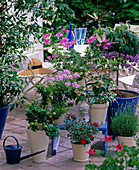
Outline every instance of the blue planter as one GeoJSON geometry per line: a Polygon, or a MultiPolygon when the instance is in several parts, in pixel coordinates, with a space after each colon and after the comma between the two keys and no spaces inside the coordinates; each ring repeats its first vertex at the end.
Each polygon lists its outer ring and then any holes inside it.
{"type": "Polygon", "coordinates": [[[2,135],[4,128],[5,124],[8,112],[8,110],[9,106],[2,108],[0,108],[0,140],[2,135]]]}
{"type": "MultiPolygon", "coordinates": [[[[111,128],[111,119],[115,117],[115,113],[119,110],[117,109],[121,109],[125,107],[126,105],[128,108],[129,103],[131,107],[131,104],[133,109],[133,114],[135,114],[137,106],[137,105],[139,98],[139,93],[134,91],[128,90],[119,89],[119,91],[127,92],[138,95],[136,97],[126,98],[114,98],[117,100],[111,103],[110,104],[108,108],[108,134],[113,136],[113,138],[117,135],[115,134],[114,133],[111,128]]],[[[114,92],[117,90],[111,90],[114,92]]]]}

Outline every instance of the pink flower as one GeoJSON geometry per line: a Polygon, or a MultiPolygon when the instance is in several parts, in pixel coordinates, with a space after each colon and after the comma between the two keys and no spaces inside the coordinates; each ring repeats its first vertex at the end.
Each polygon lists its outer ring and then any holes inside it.
{"type": "Polygon", "coordinates": [[[58,74],[63,74],[63,71],[58,71],[58,74]]]}
{"type": "Polygon", "coordinates": [[[63,31],[66,31],[65,28],[60,29],[63,31]]]}
{"type": "Polygon", "coordinates": [[[70,86],[72,84],[69,82],[65,82],[66,87],[67,86],[70,86]]]}
{"type": "Polygon", "coordinates": [[[59,28],[62,28],[62,25],[60,25],[59,28]]]}
{"type": "Polygon", "coordinates": [[[87,43],[92,43],[93,42],[93,38],[89,38],[88,40],[87,38],[87,43]]]}
{"type": "Polygon", "coordinates": [[[119,145],[116,145],[116,150],[118,151],[122,151],[123,150],[123,146],[121,144],[117,144],[119,145]]]}
{"type": "Polygon", "coordinates": [[[104,43],[110,42],[108,40],[104,40],[104,43]]]}
{"type": "Polygon", "coordinates": [[[45,62],[48,62],[48,60],[45,60],[45,62]]]}
{"type": "Polygon", "coordinates": [[[49,28],[52,30],[54,30],[54,27],[49,28]]]}
{"type": "Polygon", "coordinates": [[[55,58],[56,56],[56,54],[54,54],[53,53],[52,58],[55,58]]]}
{"type": "Polygon", "coordinates": [[[96,46],[101,46],[101,44],[96,44],[96,46]]]}
{"type": "Polygon", "coordinates": [[[96,37],[94,36],[92,36],[90,37],[94,40],[96,40],[96,37]]]}
{"type": "Polygon", "coordinates": [[[44,39],[48,38],[50,36],[47,34],[45,34],[43,38],[44,39]]]}
{"type": "Polygon", "coordinates": [[[72,82],[72,86],[76,88],[79,88],[80,86],[80,85],[76,83],[78,82],[74,82],[73,84],[72,82]]]}
{"type": "Polygon", "coordinates": [[[62,47],[68,47],[72,46],[73,42],[68,42],[62,47]]]}
{"type": "Polygon", "coordinates": [[[66,79],[68,78],[67,74],[63,74],[63,78],[67,78],[66,79]]]}
{"type": "Polygon", "coordinates": [[[103,47],[104,49],[108,49],[108,47],[104,46],[103,47]]]}
{"type": "Polygon", "coordinates": [[[112,140],[112,136],[106,136],[106,137],[102,139],[102,141],[106,141],[111,142],[112,140]]]}
{"type": "Polygon", "coordinates": [[[51,58],[51,56],[49,56],[46,58],[50,60],[51,58]]]}
{"type": "Polygon", "coordinates": [[[69,30],[66,30],[67,34],[69,33],[69,30]]]}
{"type": "Polygon", "coordinates": [[[50,80],[48,81],[54,81],[54,77],[47,78],[50,80]]]}
{"type": "Polygon", "coordinates": [[[55,35],[58,37],[62,36],[64,35],[60,33],[62,32],[60,32],[55,35]]]}
{"type": "Polygon", "coordinates": [[[88,149],[90,150],[85,152],[87,153],[91,153],[93,157],[95,154],[96,150],[94,149],[88,149]]]}
{"type": "Polygon", "coordinates": [[[64,79],[63,78],[62,76],[57,76],[57,80],[59,81],[64,79]]]}
{"type": "Polygon", "coordinates": [[[49,33],[49,36],[53,35],[51,34],[53,33],[49,33]]]}
{"type": "Polygon", "coordinates": [[[60,42],[60,44],[64,44],[69,40],[65,37],[63,37],[60,42]]]}
{"type": "Polygon", "coordinates": [[[44,44],[47,44],[51,42],[50,39],[46,39],[45,41],[44,39],[44,44]]]}
{"type": "Polygon", "coordinates": [[[72,75],[68,75],[69,80],[70,79],[73,79],[73,76],[72,75]]]}
{"type": "Polygon", "coordinates": [[[63,73],[67,74],[71,74],[71,71],[65,69],[63,72],[63,73]]]}
{"type": "Polygon", "coordinates": [[[76,73],[72,75],[74,76],[72,77],[78,78],[76,77],[80,77],[80,75],[78,73],[76,73]]]}

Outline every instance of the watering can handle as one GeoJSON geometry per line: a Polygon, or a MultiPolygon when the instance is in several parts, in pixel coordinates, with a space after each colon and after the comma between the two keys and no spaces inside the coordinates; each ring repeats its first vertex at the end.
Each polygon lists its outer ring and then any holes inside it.
{"type": "Polygon", "coordinates": [[[5,147],[5,143],[6,139],[10,137],[14,138],[17,144],[17,148],[19,148],[19,144],[17,139],[13,136],[8,136],[4,139],[3,144],[3,149],[5,147]]]}

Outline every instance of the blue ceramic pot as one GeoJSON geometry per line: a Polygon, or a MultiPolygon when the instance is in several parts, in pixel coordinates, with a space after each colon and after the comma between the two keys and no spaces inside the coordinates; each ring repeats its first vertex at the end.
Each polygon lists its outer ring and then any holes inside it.
{"type": "MultiPolygon", "coordinates": [[[[113,136],[114,137],[117,135],[115,134],[114,134],[111,128],[111,121],[112,123],[111,119],[115,117],[115,113],[119,110],[117,109],[121,109],[125,107],[126,106],[127,108],[129,104],[131,108],[131,104],[133,109],[133,114],[135,114],[137,106],[137,105],[139,98],[139,93],[131,90],[119,89],[119,91],[128,92],[136,95],[135,97],[127,98],[114,98],[117,100],[109,104],[108,111],[108,134],[113,136]]],[[[111,90],[114,92],[117,90],[111,90]]]]}
{"type": "Polygon", "coordinates": [[[0,109],[0,140],[4,129],[5,124],[8,112],[9,104],[7,107],[1,108],[0,109]]]}

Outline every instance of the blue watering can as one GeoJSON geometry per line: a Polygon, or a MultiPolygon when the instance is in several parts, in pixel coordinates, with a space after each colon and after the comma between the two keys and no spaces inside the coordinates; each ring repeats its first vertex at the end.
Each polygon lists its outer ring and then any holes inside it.
{"type": "Polygon", "coordinates": [[[32,154],[21,157],[20,158],[22,147],[21,145],[20,147],[18,140],[13,136],[8,136],[4,139],[3,143],[3,147],[6,155],[6,158],[7,164],[16,164],[20,163],[20,159],[21,160],[31,157],[40,153],[44,152],[46,150],[39,151],[32,154]],[[11,137],[15,139],[17,145],[9,145],[5,146],[6,139],[8,138],[11,137]]]}

